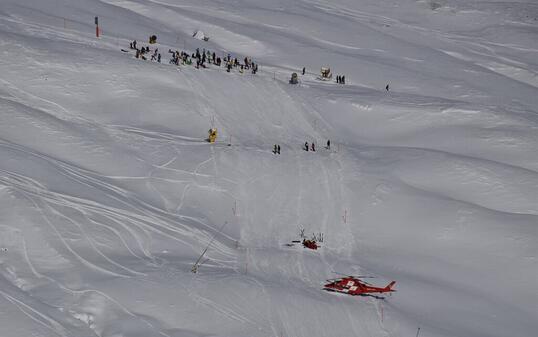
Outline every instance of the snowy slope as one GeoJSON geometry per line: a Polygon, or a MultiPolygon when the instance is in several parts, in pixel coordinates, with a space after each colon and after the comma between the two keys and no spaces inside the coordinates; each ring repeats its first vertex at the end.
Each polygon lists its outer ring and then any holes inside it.
{"type": "Polygon", "coordinates": [[[0,0],[0,336],[294,336],[415,336],[420,326],[420,336],[534,336],[538,330],[538,154],[538,6],[533,2],[440,0],[436,1],[388,0],[219,1],[137,0],[0,0]],[[192,51],[202,47],[221,55],[250,56],[261,66],[257,75],[211,66],[207,69],[168,65],[168,48],[192,51]],[[397,292],[383,300],[367,297],[349,297],[320,290],[326,279],[336,277],[335,272],[377,276],[371,282],[383,285],[395,279],[397,292]],[[143,61],[122,50],[135,38],[141,44],[156,33],[164,63],[143,61]],[[325,233],[322,248],[315,252],[285,245],[298,237],[300,227],[309,233],[325,233]],[[315,80],[320,67],[329,64],[335,75],[346,75],[346,85],[315,80]],[[211,238],[215,237],[197,274],[189,271],[211,238]],[[218,127],[218,144],[205,143],[208,128],[218,127]],[[288,85],[289,75],[307,67],[297,86],[288,85]],[[98,16],[103,34],[95,39],[93,17],[98,16]],[[191,37],[196,29],[211,37],[207,43],[191,37]],[[301,149],[305,141],[317,143],[316,154],[301,149]],[[282,145],[282,155],[272,154],[273,143],[282,145]],[[331,150],[322,147],[329,138],[331,150]]]}

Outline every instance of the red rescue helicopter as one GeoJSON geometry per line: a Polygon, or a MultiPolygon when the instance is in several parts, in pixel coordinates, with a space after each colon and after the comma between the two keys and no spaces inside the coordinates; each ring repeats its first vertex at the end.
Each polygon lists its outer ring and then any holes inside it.
{"type": "Polygon", "coordinates": [[[349,295],[372,296],[378,298],[378,297],[370,294],[381,293],[387,293],[396,292],[392,288],[396,282],[394,281],[390,282],[386,287],[375,287],[360,278],[367,278],[367,276],[347,276],[342,278],[326,280],[330,283],[325,284],[323,289],[329,291],[339,292],[344,293],[349,295]]]}

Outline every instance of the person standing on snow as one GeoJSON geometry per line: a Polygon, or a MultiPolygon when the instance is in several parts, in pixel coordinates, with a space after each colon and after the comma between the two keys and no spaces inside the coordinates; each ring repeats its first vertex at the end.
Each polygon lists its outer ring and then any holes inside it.
{"type": "Polygon", "coordinates": [[[387,84],[385,88],[388,93],[389,90],[389,84],[387,84]]]}
{"type": "Polygon", "coordinates": [[[280,145],[277,145],[277,153],[280,154],[280,149],[281,149],[280,145]]]}
{"type": "Polygon", "coordinates": [[[330,140],[327,140],[327,149],[330,150],[330,140]]]}
{"type": "Polygon", "coordinates": [[[315,151],[315,145],[313,141],[311,145],[311,149],[314,153],[315,151]]]}
{"type": "Polygon", "coordinates": [[[302,75],[305,75],[305,72],[306,70],[304,66],[302,70],[302,75]]]}
{"type": "Polygon", "coordinates": [[[341,76],[341,84],[345,84],[345,76],[343,76],[345,75],[341,76]]]}
{"type": "Polygon", "coordinates": [[[305,151],[309,152],[307,151],[309,151],[309,147],[308,142],[305,142],[305,151]]]}

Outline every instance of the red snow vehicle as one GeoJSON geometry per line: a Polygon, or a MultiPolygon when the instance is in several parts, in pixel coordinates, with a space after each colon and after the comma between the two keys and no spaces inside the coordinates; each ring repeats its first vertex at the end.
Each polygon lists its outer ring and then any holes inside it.
{"type": "Polygon", "coordinates": [[[348,276],[343,278],[327,280],[327,281],[331,282],[324,285],[324,290],[345,293],[351,295],[358,295],[367,296],[373,293],[385,293],[396,292],[392,288],[396,282],[394,281],[391,282],[384,288],[372,286],[372,285],[360,279],[360,277],[348,276]]]}
{"type": "Polygon", "coordinates": [[[315,240],[311,240],[303,239],[302,243],[304,247],[314,250],[317,250],[318,246],[315,240]]]}

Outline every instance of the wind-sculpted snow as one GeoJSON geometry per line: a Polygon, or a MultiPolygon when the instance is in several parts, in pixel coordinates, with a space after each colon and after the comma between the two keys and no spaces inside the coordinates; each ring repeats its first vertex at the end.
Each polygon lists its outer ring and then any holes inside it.
{"type": "Polygon", "coordinates": [[[74,0],[5,0],[0,3],[0,315],[0,336],[97,336],[104,337],[193,336],[292,336],[416,336],[448,336],[534,337],[537,326],[538,184],[537,5],[525,2],[324,0],[280,1],[74,0]],[[193,52],[197,48],[215,51],[218,56],[250,57],[260,66],[257,74],[210,65],[205,69],[169,64],[169,49],[193,52]],[[325,280],[337,274],[376,276],[368,281],[382,286],[395,279],[397,293],[384,299],[348,296],[321,291],[325,280]],[[162,62],[137,59],[128,44],[136,39],[141,47],[155,33],[162,62]],[[324,234],[317,251],[290,244],[303,231],[307,237],[324,234]],[[321,66],[330,66],[334,75],[346,75],[346,85],[316,80],[321,66]],[[205,141],[209,127],[218,128],[217,142],[211,145],[205,141]],[[94,16],[99,16],[101,38],[95,39],[94,16]],[[292,72],[299,73],[299,85],[287,84],[292,72]],[[192,38],[194,31],[202,30],[209,41],[192,38]],[[207,247],[196,274],[190,270],[207,247]],[[316,152],[303,150],[305,142],[316,144],[316,152]],[[281,145],[281,154],[271,153],[275,144],[281,145]]]}

